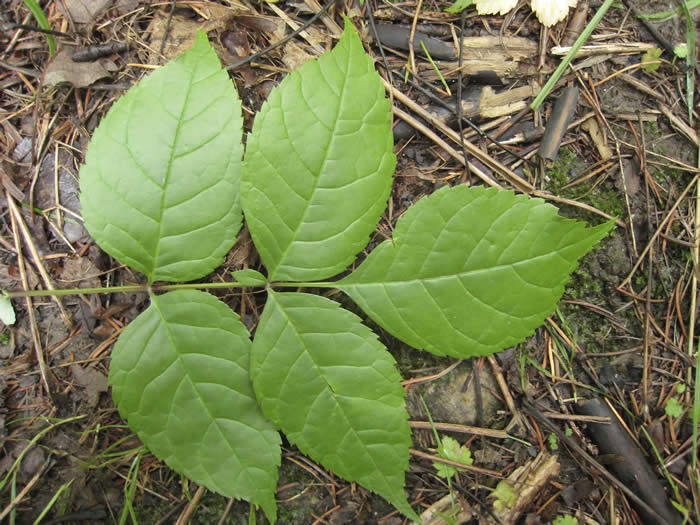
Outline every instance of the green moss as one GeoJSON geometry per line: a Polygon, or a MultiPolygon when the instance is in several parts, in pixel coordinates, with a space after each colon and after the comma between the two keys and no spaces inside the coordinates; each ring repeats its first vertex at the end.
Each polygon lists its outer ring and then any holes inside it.
{"type": "MultiPolygon", "coordinates": [[[[576,176],[586,168],[587,163],[568,149],[564,147],[559,150],[558,157],[547,171],[545,189],[555,195],[588,204],[614,217],[623,217],[625,214],[624,199],[611,180],[600,182],[595,177],[570,187],[565,187],[575,180],[576,176]]],[[[583,212],[579,209],[575,210],[568,210],[564,206],[563,213],[589,222],[593,224],[599,224],[602,220],[599,215],[583,212]]]]}

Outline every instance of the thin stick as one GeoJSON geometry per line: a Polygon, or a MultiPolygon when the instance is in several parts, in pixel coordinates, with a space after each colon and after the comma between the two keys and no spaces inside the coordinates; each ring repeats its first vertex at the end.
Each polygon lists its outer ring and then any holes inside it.
{"type": "MultiPolygon", "coordinates": [[[[26,297],[26,302],[31,332],[34,345],[35,353],[39,367],[42,380],[48,396],[53,400],[48,378],[49,374],[42,349],[40,336],[32,302],[31,297],[26,297]]],[[[5,190],[6,198],[11,211],[10,215],[12,226],[18,265],[22,283],[24,289],[28,291],[29,285],[25,266],[25,262],[18,233],[17,218],[18,213],[11,196],[7,190],[5,190]]]]}
{"type": "Polygon", "coordinates": [[[415,429],[430,430],[434,427],[435,429],[448,432],[463,433],[501,439],[508,439],[512,437],[507,432],[500,430],[464,425],[458,424],[430,422],[428,421],[409,421],[410,427],[415,429]]]}
{"type": "MultiPolygon", "coordinates": [[[[9,195],[6,191],[8,206],[16,221],[14,224],[18,225],[26,244],[30,252],[35,265],[40,274],[45,286],[48,290],[54,291],[55,289],[48,273],[44,267],[41,257],[39,255],[35,245],[27,227],[15,203],[14,198],[9,195]]],[[[58,307],[65,324],[68,328],[72,328],[72,323],[61,301],[57,296],[53,295],[54,300],[58,307]]],[[[24,288],[28,291],[28,286],[24,288]]]]}
{"type": "Polygon", "coordinates": [[[657,229],[648,241],[647,245],[640,255],[637,261],[628,275],[617,288],[621,288],[629,284],[633,275],[637,270],[654,243],[664,228],[666,224],[673,216],[676,210],[688,193],[696,184],[700,178],[700,174],[696,174],[693,178],[690,183],[683,191],[659,225],[657,229]]]}
{"type": "Polygon", "coordinates": [[[192,499],[187,505],[183,512],[177,520],[175,525],[184,525],[188,524],[206,490],[206,488],[201,484],[192,499]]]}
{"type": "MultiPolygon", "coordinates": [[[[458,152],[450,146],[429,128],[407,113],[393,105],[392,110],[393,113],[429,138],[459,162],[465,166],[468,161],[458,152]]],[[[500,185],[483,172],[476,166],[470,163],[469,167],[473,173],[477,175],[483,182],[492,187],[502,188],[500,185]]]]}
{"type": "Polygon", "coordinates": [[[534,110],[538,108],[553,89],[560,78],[573,59],[573,58],[592,33],[615,0],[605,0],[594,16],[578,38],[567,55],[562,61],[530,106],[534,110]]]}
{"type": "Polygon", "coordinates": [[[415,56],[414,43],[416,28],[421,7],[422,7],[422,0],[418,0],[418,4],[416,8],[412,22],[410,31],[409,36],[409,61],[408,68],[411,74],[416,75],[417,73],[417,69],[415,63],[415,56]]]}
{"type": "MultiPolygon", "coordinates": [[[[688,353],[692,358],[694,349],[696,362],[695,373],[693,407],[693,430],[692,437],[693,441],[692,454],[692,468],[697,476],[698,468],[697,458],[698,456],[698,425],[700,422],[700,341],[696,348],[694,344],[697,302],[697,284],[698,274],[700,267],[700,181],[696,185],[693,252],[693,268],[691,280],[691,297],[689,317],[688,353]]],[[[689,384],[692,377],[692,368],[688,366],[687,373],[687,377],[689,384]]],[[[697,163],[700,168],[700,151],[698,151],[697,163]]],[[[697,499],[694,503],[698,504],[697,499]]]]}
{"type": "Polygon", "coordinates": [[[32,478],[13,500],[7,505],[0,515],[0,521],[4,519],[12,510],[15,506],[19,504],[33,487],[44,473],[46,470],[47,465],[51,467],[51,463],[46,463],[40,468],[32,478]]]}
{"type": "Polygon", "coordinates": [[[271,45],[258,52],[230,65],[225,68],[228,71],[234,70],[255,60],[275,49],[283,45],[290,40],[312,25],[326,13],[330,7],[335,4],[336,0],[329,0],[318,13],[317,13],[298,29],[271,45]]]}
{"type": "MultiPolygon", "coordinates": [[[[464,139],[463,143],[465,150],[483,163],[501,174],[504,178],[508,179],[510,183],[521,191],[526,193],[531,191],[535,188],[528,182],[475,146],[470,142],[464,139]]],[[[461,139],[455,131],[445,125],[434,116],[390,84],[384,80],[386,90],[395,98],[408,107],[422,118],[437,128],[457,144],[461,144],[461,139]]],[[[471,163],[470,166],[471,170],[475,168],[471,163]]],[[[492,186],[497,183],[490,181],[492,186]]]]}

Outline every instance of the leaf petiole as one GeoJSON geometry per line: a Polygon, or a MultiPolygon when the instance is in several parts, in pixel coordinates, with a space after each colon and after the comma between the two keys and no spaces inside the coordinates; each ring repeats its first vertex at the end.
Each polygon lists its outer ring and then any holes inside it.
{"type": "MultiPolygon", "coordinates": [[[[57,296],[82,295],[109,293],[148,293],[149,291],[160,292],[188,289],[213,289],[240,288],[244,286],[243,284],[234,282],[222,282],[218,283],[192,283],[172,284],[154,285],[149,287],[148,285],[132,285],[108,287],[59,289],[49,290],[31,290],[27,291],[21,290],[6,292],[8,297],[13,298],[57,296]]],[[[324,283],[310,283],[317,286],[324,283]]]]}

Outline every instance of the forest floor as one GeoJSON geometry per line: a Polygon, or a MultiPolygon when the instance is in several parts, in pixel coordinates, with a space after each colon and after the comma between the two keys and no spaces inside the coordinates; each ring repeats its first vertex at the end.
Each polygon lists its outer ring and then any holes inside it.
{"type": "MultiPolygon", "coordinates": [[[[700,7],[690,1],[692,20],[688,23],[677,2],[658,0],[614,3],[589,37],[590,53],[576,57],[540,108],[529,107],[562,58],[555,47],[569,46],[602,5],[600,0],[582,0],[563,23],[544,28],[524,1],[507,15],[478,15],[472,5],[461,15],[447,12],[448,0],[349,3],[213,1],[66,0],[41,2],[57,47],[54,57],[24,1],[0,0],[0,288],[11,291],[144,283],[143,277],[101,252],[80,221],[79,172],[90,136],[113,103],[143,76],[188,48],[197,29],[205,30],[225,67],[255,54],[254,58],[230,71],[244,105],[246,132],[270,91],[290,70],[330,49],[340,36],[344,15],[350,16],[379,72],[391,86],[397,166],[390,204],[377,229],[384,238],[407,207],[445,184],[495,185],[542,197],[560,208],[560,214],[596,224],[615,217],[616,228],[575,270],[556,312],[526,341],[493,356],[460,361],[413,350],[371,324],[399,364],[413,428],[413,449],[405,489],[414,509],[437,511],[423,523],[682,523],[700,523],[700,469],[694,464],[693,407],[700,412],[696,391],[697,346],[698,166],[697,110],[689,119],[687,68],[647,30],[629,6],[645,14],[670,47],[684,43],[700,22],[700,7]],[[474,463],[448,483],[435,472],[436,443],[429,416],[439,432],[469,447],[474,463]],[[560,141],[542,132],[563,110],[554,104],[574,95],[573,114],[560,141]],[[431,51],[431,64],[421,47],[407,50],[412,26],[431,51]],[[265,50],[314,17],[312,25],[285,43],[265,50]],[[460,127],[455,109],[459,90],[465,119],[460,127]],[[84,62],[73,61],[75,52],[96,51],[84,62]]],[[[184,479],[146,451],[114,407],[107,381],[111,349],[124,327],[149,305],[146,293],[12,299],[18,321],[0,327],[0,523],[123,523],[131,511],[140,523],[250,523],[249,505],[214,494],[184,479]]],[[[334,475],[284,442],[278,494],[280,524],[402,523],[406,521],[383,499],[334,475]]],[[[231,271],[246,268],[264,269],[245,229],[215,278],[229,281],[231,271]]],[[[255,327],[261,311],[261,295],[218,294],[255,327]]]]}

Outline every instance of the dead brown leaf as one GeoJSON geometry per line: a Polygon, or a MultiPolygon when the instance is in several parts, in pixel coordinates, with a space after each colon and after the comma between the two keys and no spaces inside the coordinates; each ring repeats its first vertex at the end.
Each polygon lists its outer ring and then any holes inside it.
{"type": "Polygon", "coordinates": [[[112,0],[66,0],[58,3],[59,9],[76,24],[91,24],[95,22],[98,17],[112,2],[112,0]]]}
{"type": "Polygon", "coordinates": [[[116,65],[109,59],[103,58],[93,62],[73,62],[68,50],[64,48],[60,50],[49,64],[45,73],[44,85],[49,87],[65,83],[69,83],[75,87],[80,88],[89,86],[98,80],[110,76],[112,72],[118,69],[116,65]]]}
{"type": "Polygon", "coordinates": [[[95,407],[99,400],[100,393],[108,391],[108,382],[106,376],[94,368],[90,367],[84,368],[74,363],[70,368],[73,377],[78,385],[84,388],[87,398],[87,402],[90,407],[95,407]]]}

